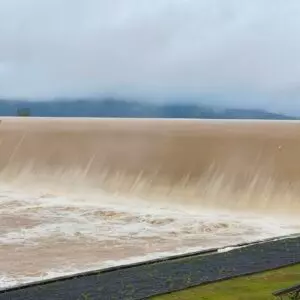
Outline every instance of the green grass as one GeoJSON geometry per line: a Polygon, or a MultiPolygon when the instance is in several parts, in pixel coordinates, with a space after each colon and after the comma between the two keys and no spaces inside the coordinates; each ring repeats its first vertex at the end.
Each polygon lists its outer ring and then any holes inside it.
{"type": "Polygon", "coordinates": [[[152,298],[152,300],[203,300],[207,299],[212,300],[246,300],[274,299],[271,292],[289,287],[296,284],[300,284],[300,264],[272,271],[265,272],[250,276],[237,278],[235,279],[200,286],[173,293],[152,298]]]}

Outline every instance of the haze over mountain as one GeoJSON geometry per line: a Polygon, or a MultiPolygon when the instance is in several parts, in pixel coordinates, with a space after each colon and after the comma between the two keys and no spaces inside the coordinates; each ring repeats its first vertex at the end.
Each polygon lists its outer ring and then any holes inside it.
{"type": "Polygon", "coordinates": [[[44,101],[11,101],[0,100],[0,116],[18,116],[19,110],[28,109],[31,116],[50,117],[137,117],[160,118],[193,118],[216,119],[293,119],[293,117],[286,115],[268,112],[264,110],[252,109],[224,108],[219,108],[206,105],[182,103],[174,103],[158,104],[133,101],[128,101],[109,98],[97,100],[81,99],[72,101],[68,100],[44,101]]]}
{"type": "Polygon", "coordinates": [[[173,102],[174,97],[189,99],[204,94],[217,94],[221,97],[198,101],[198,105],[230,107],[265,110],[277,113],[300,115],[300,62],[299,58],[300,40],[299,30],[300,24],[300,0],[279,1],[275,0],[89,0],[82,1],[77,0],[0,0],[0,99],[51,99],[55,98],[86,99],[95,97],[112,96],[117,99],[150,100],[158,106],[173,102]]]}

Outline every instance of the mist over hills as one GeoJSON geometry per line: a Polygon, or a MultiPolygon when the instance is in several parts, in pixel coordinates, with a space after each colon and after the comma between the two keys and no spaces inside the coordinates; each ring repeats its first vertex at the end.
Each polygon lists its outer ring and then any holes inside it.
{"type": "Polygon", "coordinates": [[[298,118],[282,114],[272,113],[264,110],[254,109],[224,108],[223,109],[201,104],[177,103],[158,104],[137,102],[138,101],[129,101],[106,98],[108,99],[92,100],[88,99],[39,101],[0,100],[0,116],[14,116],[18,115],[18,110],[27,109],[31,116],[48,117],[120,117],[151,118],[191,118],[214,119],[270,119],[283,120],[296,119],[298,118]]]}

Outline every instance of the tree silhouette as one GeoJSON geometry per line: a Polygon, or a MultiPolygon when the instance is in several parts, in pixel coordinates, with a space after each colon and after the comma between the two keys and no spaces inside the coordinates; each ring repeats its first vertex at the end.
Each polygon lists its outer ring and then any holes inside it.
{"type": "Polygon", "coordinates": [[[19,108],[21,109],[17,109],[17,115],[20,117],[27,117],[31,115],[30,110],[29,108],[19,108]]]}

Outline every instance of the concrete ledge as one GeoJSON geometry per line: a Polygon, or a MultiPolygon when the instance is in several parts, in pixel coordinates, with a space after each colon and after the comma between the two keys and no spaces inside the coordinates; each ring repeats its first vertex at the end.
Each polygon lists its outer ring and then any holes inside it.
{"type": "Polygon", "coordinates": [[[159,259],[146,262],[78,274],[72,276],[37,282],[0,291],[0,300],[74,300],[141,299],[186,288],[205,283],[217,281],[277,268],[293,264],[300,263],[300,237],[292,236],[279,239],[271,239],[254,243],[241,244],[239,248],[227,251],[217,249],[159,259]]]}

